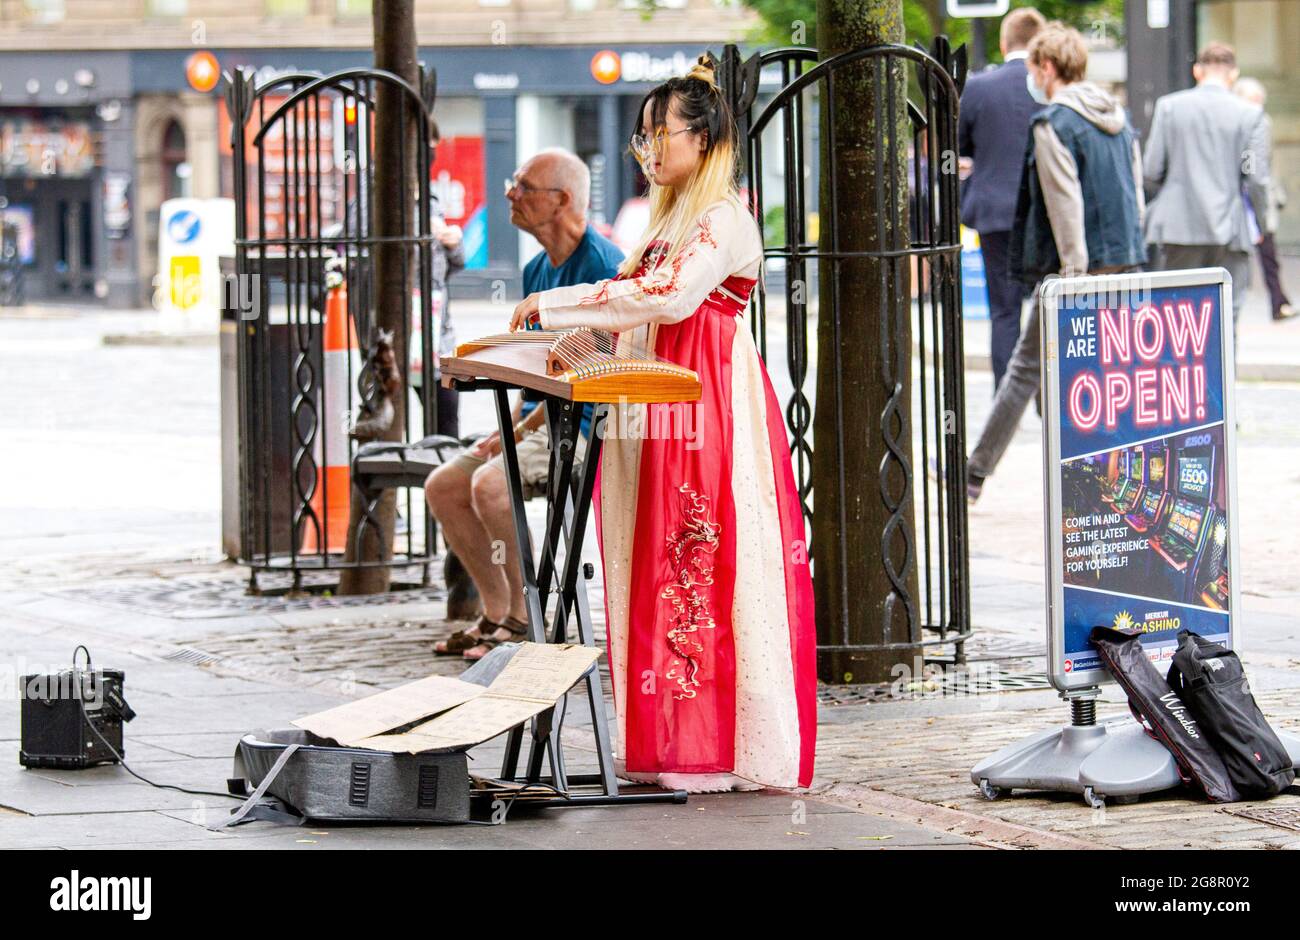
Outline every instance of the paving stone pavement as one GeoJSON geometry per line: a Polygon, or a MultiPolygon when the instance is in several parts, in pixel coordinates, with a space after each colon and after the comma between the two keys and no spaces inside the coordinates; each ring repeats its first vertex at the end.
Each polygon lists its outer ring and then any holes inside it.
{"type": "MultiPolygon", "coordinates": [[[[599,826],[600,810],[565,811],[551,836],[541,815],[510,824],[504,839],[429,827],[346,828],[302,843],[303,832],[276,834],[263,822],[226,834],[210,834],[201,827],[224,811],[221,800],[149,788],[111,766],[80,772],[22,771],[14,761],[0,766],[0,846],[112,845],[225,847],[230,840],[265,845],[438,845],[602,844],[606,834],[625,847],[660,845],[892,847],[1239,847],[1300,847],[1300,832],[1234,815],[1179,791],[1095,812],[1074,795],[1016,794],[991,804],[969,783],[969,768],[980,758],[1017,739],[1066,720],[1066,708],[1051,692],[1035,691],[959,695],[895,694],[839,705],[822,696],[816,779],[810,794],[742,794],[654,809],[645,826],[599,826]],[[690,812],[712,812],[703,833],[690,812]]],[[[281,602],[270,614],[246,597],[251,614],[238,613],[243,571],[228,565],[193,566],[178,560],[166,572],[225,616],[207,617],[192,607],[182,617],[129,610],[132,596],[174,597],[166,577],[142,578],[137,570],[110,582],[117,590],[74,600],[60,584],[0,592],[4,662],[59,667],[76,641],[88,642],[100,663],[126,668],[129,697],[142,718],[127,728],[128,758],[143,775],[195,788],[221,787],[238,735],[430,673],[457,675],[464,663],[429,656],[430,643],[458,626],[443,620],[437,588],[372,608],[323,603],[320,598],[281,602]]],[[[562,737],[574,770],[595,768],[587,706],[574,693],[562,737]]],[[[1260,703],[1282,728],[1300,728],[1300,688],[1292,686],[1260,692],[1260,703]]],[[[971,651],[1013,651],[1017,668],[1042,669],[1033,644],[1008,634],[1004,645],[987,636],[971,651]]],[[[0,747],[16,750],[18,733],[15,696],[7,694],[0,715],[0,747]]],[[[494,770],[500,759],[499,741],[475,750],[476,766],[494,770]]],[[[1300,809],[1300,797],[1286,794],[1261,806],[1300,809]]],[[[1103,715],[1124,711],[1113,689],[1108,690],[1103,715]]]]}
{"type": "MultiPolygon", "coordinates": [[[[63,667],[77,641],[89,644],[99,664],[125,669],[128,698],[140,716],[126,728],[126,757],[136,771],[158,782],[205,790],[222,789],[238,738],[247,731],[287,725],[289,719],[432,672],[455,675],[466,665],[451,658],[436,661],[429,653],[429,643],[453,629],[441,616],[441,603],[414,591],[413,598],[369,608],[316,598],[280,603],[269,613],[257,598],[246,598],[250,615],[233,610],[241,596],[243,572],[230,566],[189,566],[182,560],[164,566],[168,574],[143,577],[138,569],[96,583],[115,589],[71,596],[62,580],[0,591],[0,663],[5,664],[0,710],[0,759],[0,847],[19,848],[489,848],[828,848],[864,850],[908,848],[987,848],[998,842],[861,809],[848,802],[774,791],[692,797],[687,803],[535,811],[516,807],[504,827],[318,826],[291,828],[260,822],[216,833],[205,828],[228,812],[234,801],[148,787],[114,765],[79,771],[25,770],[16,763],[19,731],[16,675],[63,667]],[[226,615],[206,618],[201,609],[164,612],[170,578],[226,615]],[[132,596],[153,598],[139,610],[129,609],[132,596]]],[[[570,772],[594,771],[595,754],[585,702],[574,692],[567,705],[562,739],[570,772]]],[[[493,774],[501,764],[501,739],[471,750],[472,770],[493,774]]]]}
{"type": "MultiPolygon", "coordinates": [[[[1300,848],[1300,832],[1235,816],[1233,811],[1262,807],[1291,810],[1300,825],[1300,787],[1265,802],[1214,806],[1183,789],[1142,797],[1136,804],[1090,809],[1077,794],[1035,794],[1016,792],[990,803],[971,784],[970,769],[981,759],[1015,741],[1068,722],[1068,708],[1051,693],[1004,693],[960,704],[961,710],[946,710],[941,699],[930,708],[878,705],[863,724],[843,721],[819,725],[818,775],[850,784],[836,787],[841,795],[879,791],[1069,837],[1100,847],[1133,849],[1154,848],[1300,848]]],[[[1256,694],[1261,706],[1280,730],[1300,731],[1300,690],[1292,688],[1256,694]]],[[[1108,688],[1098,719],[1128,713],[1121,697],[1108,688]]]]}

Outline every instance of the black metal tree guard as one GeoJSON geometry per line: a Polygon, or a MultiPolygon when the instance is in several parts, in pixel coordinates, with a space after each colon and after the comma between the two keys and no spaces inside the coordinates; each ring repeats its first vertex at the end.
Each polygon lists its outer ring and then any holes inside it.
{"type": "MultiPolygon", "coordinates": [[[[394,553],[379,561],[346,561],[330,534],[338,525],[338,499],[330,500],[330,474],[320,472],[330,453],[345,447],[349,467],[358,447],[347,430],[354,419],[371,411],[380,395],[370,363],[376,323],[373,248],[382,240],[372,234],[375,186],[374,133],[376,89],[384,83],[400,90],[403,128],[412,128],[417,144],[415,197],[401,222],[402,237],[382,239],[406,246],[404,277],[412,287],[402,314],[403,333],[392,345],[407,351],[418,327],[421,362],[435,362],[431,296],[432,250],[429,186],[429,116],[435,96],[433,73],[423,71],[420,90],[387,71],[355,68],[331,74],[285,73],[258,83],[252,69],[238,69],[228,76],[227,105],[232,127],[232,181],[235,200],[235,283],[226,285],[226,305],[238,304],[240,563],[250,566],[250,589],[257,593],[259,572],[291,573],[293,590],[303,589],[303,573],[367,566],[421,566],[423,583],[434,555],[435,526],[422,500],[405,493],[406,534],[392,538],[394,553]],[[336,366],[346,371],[343,382],[327,373],[324,345],[327,264],[336,268],[346,291],[347,330],[354,331],[361,349],[336,366]]],[[[429,436],[436,426],[436,392],[430,379],[419,385],[419,426],[406,407],[406,441],[429,436]]],[[[357,540],[375,520],[373,502],[364,502],[357,540]]]]}
{"type": "MultiPolygon", "coordinates": [[[[788,375],[793,389],[786,410],[793,465],[806,519],[811,526],[813,503],[811,430],[813,407],[806,392],[811,370],[809,332],[810,277],[832,272],[843,254],[823,251],[808,229],[809,210],[822,208],[821,218],[833,217],[834,207],[818,207],[816,172],[834,172],[815,163],[818,104],[833,100],[833,79],[839,69],[872,58],[909,68],[911,239],[906,249],[867,253],[892,269],[889,288],[896,295],[909,278],[897,276],[902,265],[914,265],[916,293],[911,309],[914,350],[899,349],[898,356],[914,355],[920,364],[914,389],[897,378],[905,371],[896,361],[882,378],[890,392],[889,403],[873,428],[888,438],[900,432],[899,410],[913,394],[914,452],[920,458],[920,474],[895,449],[879,469],[881,497],[891,513],[879,555],[894,588],[890,601],[906,623],[905,636],[893,636],[892,627],[879,645],[854,644],[846,634],[819,646],[819,651],[869,652],[910,647],[923,640],[927,662],[954,664],[965,662],[965,642],[971,635],[965,472],[966,459],[963,343],[960,280],[959,185],[956,169],[958,100],[965,72],[965,50],[952,51],[945,36],[937,38],[929,52],[896,44],[857,48],[820,61],[816,48],[779,48],[743,59],[735,45],[727,45],[719,62],[720,83],[739,125],[747,187],[755,218],[762,227],[769,199],[764,190],[765,130],[779,127],[784,224],[778,244],[765,234],[765,258],[783,262],[788,375]],[[909,595],[905,570],[894,570],[890,552],[901,544],[908,565],[919,565],[920,599],[909,595]],[[919,559],[904,521],[913,489],[918,494],[914,523],[922,548],[919,559]],[[770,99],[759,103],[761,73],[780,78],[773,88],[770,99]],[[923,469],[933,460],[942,483],[930,479],[923,469]]],[[[751,301],[751,323],[760,353],[767,358],[769,292],[763,284],[751,301]]],[[[878,216],[889,206],[886,173],[876,177],[874,210],[878,216]]],[[[902,336],[908,324],[884,319],[881,335],[902,336]]],[[[820,309],[816,315],[842,317],[845,311],[820,309]]],[[[887,305],[888,309],[908,311],[907,302],[887,305]]],[[[890,139],[891,155],[900,143],[890,139]]]]}

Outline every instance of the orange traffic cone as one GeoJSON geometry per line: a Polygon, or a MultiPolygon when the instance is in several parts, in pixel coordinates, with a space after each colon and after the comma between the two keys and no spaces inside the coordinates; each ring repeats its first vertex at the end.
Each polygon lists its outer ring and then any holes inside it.
{"type": "MultiPolygon", "coordinates": [[[[327,294],[323,341],[323,406],[315,447],[317,466],[316,489],[309,503],[325,536],[325,553],[341,553],[345,550],[350,508],[350,443],[346,421],[349,399],[349,377],[355,380],[360,368],[357,336],[348,312],[346,284],[329,290],[327,294]]],[[[304,554],[320,552],[317,524],[305,515],[301,550],[304,554]]]]}

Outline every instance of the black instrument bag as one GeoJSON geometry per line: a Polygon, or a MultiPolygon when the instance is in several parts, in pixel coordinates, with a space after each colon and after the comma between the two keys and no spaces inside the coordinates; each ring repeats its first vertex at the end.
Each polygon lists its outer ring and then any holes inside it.
{"type": "Polygon", "coordinates": [[[1296,776],[1291,757],[1266,720],[1252,694],[1240,660],[1234,652],[1195,633],[1184,630],[1179,633],[1180,645],[1173,658],[1168,677],[1169,686],[1176,692],[1220,754],[1232,782],[1243,798],[1257,798],[1275,795],[1290,785],[1296,776]]]}
{"type": "Polygon", "coordinates": [[[1241,799],[1222,759],[1208,735],[1198,724],[1194,716],[1147,657],[1137,634],[1100,626],[1092,629],[1089,639],[1098,650],[1107,669],[1125,692],[1134,717],[1174,755],[1184,782],[1198,786],[1212,802],[1234,802],[1241,799]]]}

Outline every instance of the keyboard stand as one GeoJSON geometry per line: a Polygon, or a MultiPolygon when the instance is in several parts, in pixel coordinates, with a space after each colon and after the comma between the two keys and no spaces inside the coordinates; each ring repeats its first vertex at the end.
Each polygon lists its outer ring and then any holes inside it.
{"type": "MultiPolygon", "coordinates": [[[[593,432],[609,405],[597,404],[593,410],[591,435],[580,473],[573,472],[583,405],[557,396],[542,395],[552,445],[547,486],[547,513],[539,565],[535,565],[511,414],[509,392],[521,386],[496,379],[454,380],[460,391],[491,390],[495,397],[503,455],[520,558],[531,642],[569,643],[568,624],[571,617],[576,621],[576,637],[571,641],[596,646],[585,585],[595,574],[590,564],[583,565],[581,555],[600,456],[601,438],[593,432]],[[550,595],[557,595],[549,626],[547,622],[550,595]]],[[[568,774],[553,707],[532,720],[524,775],[518,772],[524,741],[523,724],[510,731],[500,781],[505,784],[535,784],[556,791],[553,795],[528,796],[527,804],[548,806],[603,805],[655,802],[685,803],[687,792],[619,782],[614,773],[609,717],[601,687],[598,664],[583,677],[598,763],[596,774],[568,774]],[[545,760],[550,775],[541,774],[545,760]]],[[[483,793],[496,799],[510,792],[505,789],[483,793]]]]}

